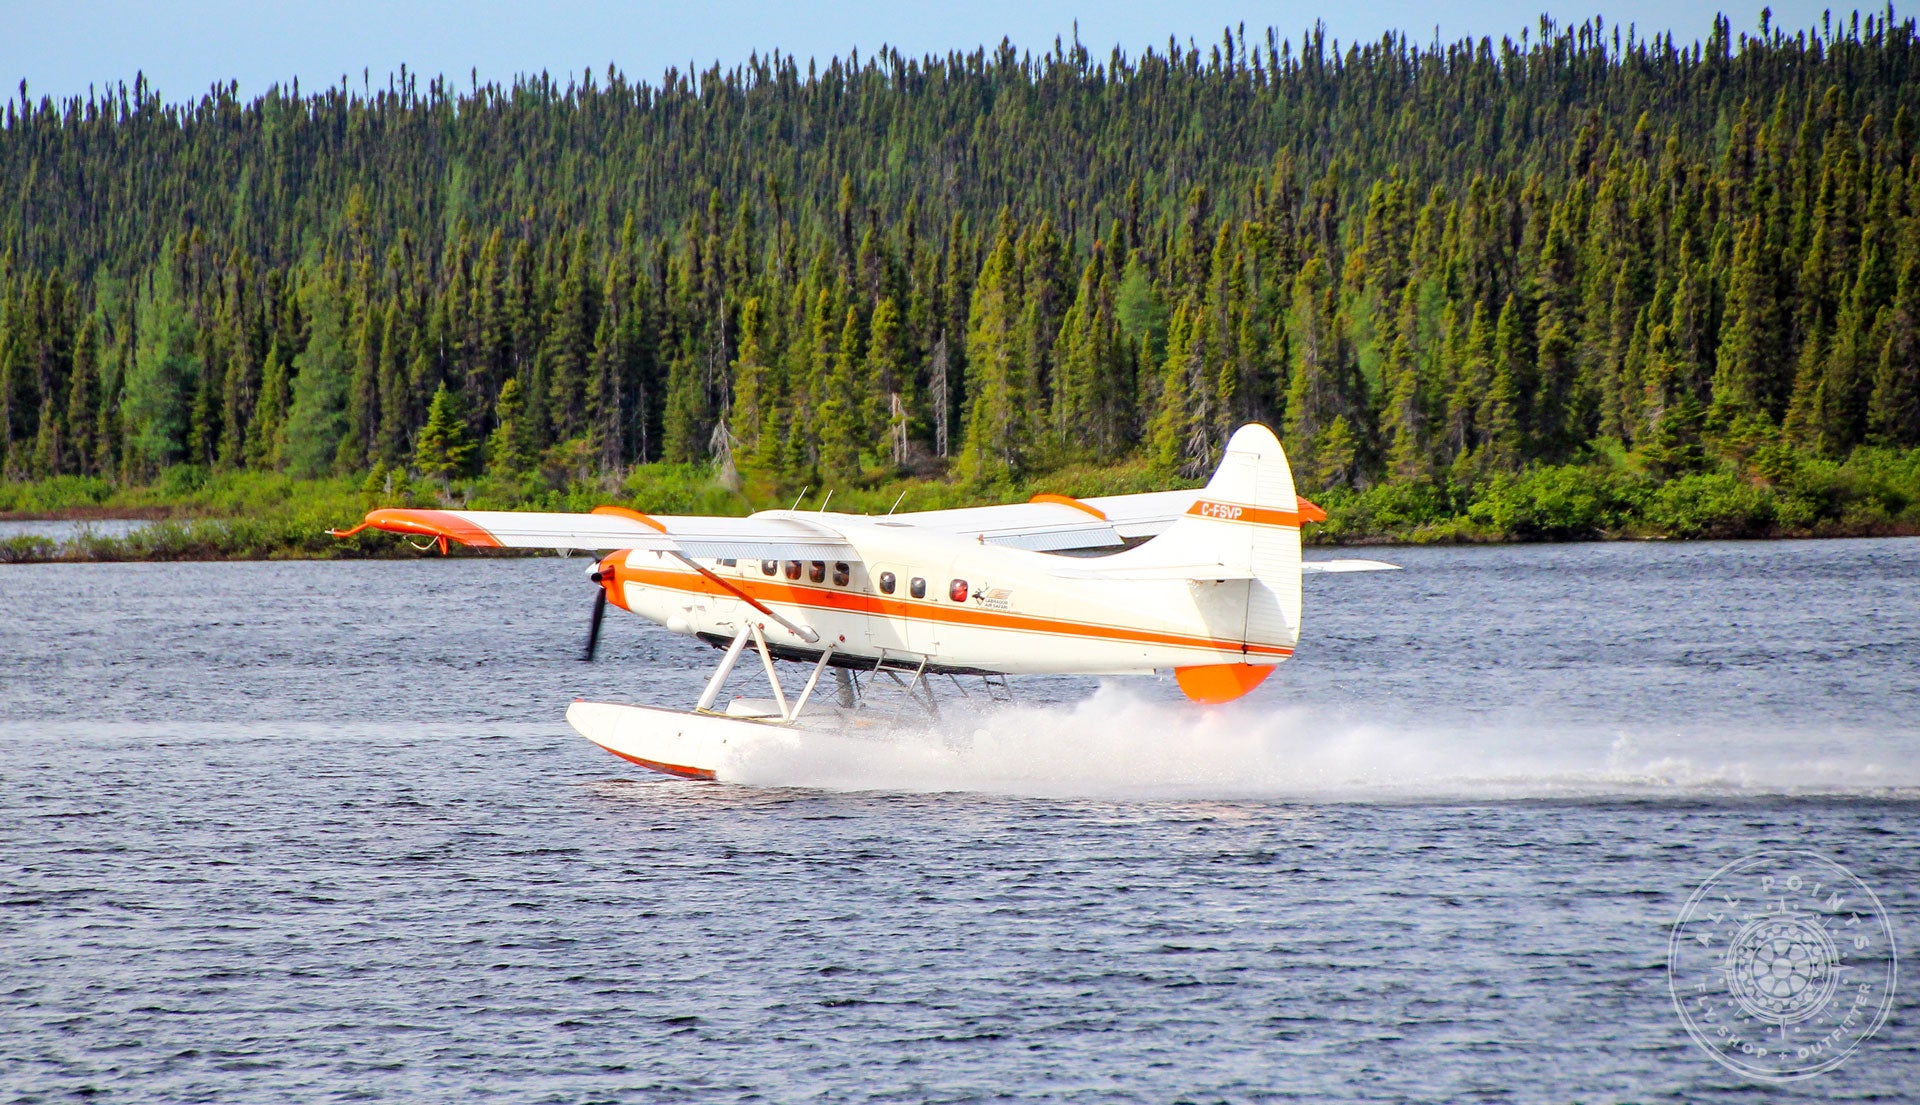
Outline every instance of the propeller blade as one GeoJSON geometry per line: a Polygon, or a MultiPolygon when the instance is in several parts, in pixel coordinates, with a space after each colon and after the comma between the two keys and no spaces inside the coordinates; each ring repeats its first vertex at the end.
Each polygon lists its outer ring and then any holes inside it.
{"type": "Polygon", "coordinates": [[[594,661],[608,594],[605,589],[597,587],[590,620],[589,631],[584,650],[579,659],[584,662],[594,661]]]}

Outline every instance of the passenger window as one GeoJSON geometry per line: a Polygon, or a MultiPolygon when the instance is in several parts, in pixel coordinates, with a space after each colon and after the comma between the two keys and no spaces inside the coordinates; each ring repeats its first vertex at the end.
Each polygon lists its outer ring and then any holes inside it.
{"type": "Polygon", "coordinates": [[[790,580],[797,580],[801,577],[802,566],[801,562],[797,560],[791,560],[786,562],[785,569],[785,577],[790,580]]]}
{"type": "Polygon", "coordinates": [[[920,577],[915,577],[911,580],[910,587],[911,598],[922,599],[926,597],[926,581],[920,577]]]}
{"type": "Polygon", "coordinates": [[[809,571],[809,581],[816,583],[824,582],[826,571],[825,562],[818,561],[810,562],[809,571]]]}
{"type": "Polygon", "coordinates": [[[878,585],[881,592],[885,594],[893,594],[896,587],[896,578],[893,572],[882,572],[879,577],[878,585]]]}
{"type": "Polygon", "coordinates": [[[965,602],[968,596],[968,585],[966,581],[959,579],[951,580],[949,593],[952,601],[959,603],[965,602]]]}
{"type": "Polygon", "coordinates": [[[731,567],[737,567],[737,558],[724,558],[719,561],[720,566],[731,567]]]}
{"type": "Polygon", "coordinates": [[[833,567],[833,582],[835,586],[842,587],[848,586],[850,581],[850,566],[844,562],[836,562],[833,567]]]}
{"type": "Polygon", "coordinates": [[[775,575],[778,569],[778,564],[777,560],[767,559],[761,561],[761,568],[764,575],[769,576],[775,575]]]}

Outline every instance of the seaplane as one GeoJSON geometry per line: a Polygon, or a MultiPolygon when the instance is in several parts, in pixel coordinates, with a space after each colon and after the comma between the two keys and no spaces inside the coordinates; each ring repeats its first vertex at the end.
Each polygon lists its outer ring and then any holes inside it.
{"type": "Polygon", "coordinates": [[[1256,423],[1239,428],[1226,444],[1220,465],[1204,488],[1085,498],[1042,493],[1023,503],[873,516],[815,510],[766,510],[744,517],[652,515],[618,505],[577,513],[386,508],[373,510],[339,538],[370,528],[478,548],[549,549],[600,554],[586,576],[596,590],[583,660],[594,656],[607,603],[722,650],[718,663],[692,707],[574,701],[565,716],[581,735],[619,758],[664,774],[713,781],[758,744],[821,734],[840,739],[898,726],[903,702],[921,717],[940,715],[936,679],[975,699],[1011,700],[1010,675],[1171,675],[1193,702],[1213,706],[1246,696],[1293,654],[1300,636],[1303,573],[1390,570],[1397,566],[1369,560],[1302,560],[1301,527],[1326,515],[1297,494],[1285,451],[1271,429],[1256,423]],[[768,696],[721,698],[747,650],[757,653],[768,696]],[[831,670],[832,702],[814,693],[831,670]]]}

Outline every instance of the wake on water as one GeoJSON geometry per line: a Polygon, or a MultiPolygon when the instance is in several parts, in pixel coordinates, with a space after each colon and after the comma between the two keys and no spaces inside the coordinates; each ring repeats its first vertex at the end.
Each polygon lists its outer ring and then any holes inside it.
{"type": "Polygon", "coordinates": [[[1243,704],[1199,710],[1188,704],[1153,700],[1121,684],[1103,684],[1094,695],[1075,704],[998,706],[933,727],[905,728],[870,737],[814,737],[753,747],[721,770],[723,781],[852,791],[973,792],[1036,797],[1378,801],[1556,798],[1671,798],[1832,795],[1920,798],[1920,754],[1873,734],[1728,728],[1717,730],[1626,730],[1572,724],[1371,720],[1295,707],[1243,704]]]}

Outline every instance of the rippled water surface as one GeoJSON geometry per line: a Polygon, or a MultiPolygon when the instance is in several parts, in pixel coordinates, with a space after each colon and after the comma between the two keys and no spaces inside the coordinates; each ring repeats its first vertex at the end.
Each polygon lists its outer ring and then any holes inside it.
{"type": "Polygon", "coordinates": [[[21,537],[39,537],[58,542],[63,542],[88,535],[100,537],[125,537],[152,524],[144,520],[128,519],[56,520],[34,520],[0,519],[0,540],[21,537]]]}
{"type": "Polygon", "coordinates": [[[1684,1034],[1667,988],[1667,941],[1680,906],[1712,871],[1753,850],[1789,847],[1831,856],[1879,893],[1910,956],[1920,939],[1920,541],[1658,544],[1390,551],[1404,573],[1310,577],[1300,654],[1244,703],[1208,713],[1182,703],[1169,682],[1030,680],[1020,705],[975,718],[969,737],[906,734],[856,756],[761,755],[731,767],[750,787],[646,777],[574,736],[561,718],[570,697],[690,703],[715,654],[615,612],[594,666],[575,661],[590,596],[581,560],[14,566],[0,579],[0,1101],[1473,1101],[1901,1100],[1920,1087],[1920,1030],[1908,980],[1886,1025],[1838,1070],[1772,1090],[1716,1066],[1684,1034]]]}

